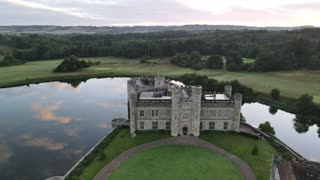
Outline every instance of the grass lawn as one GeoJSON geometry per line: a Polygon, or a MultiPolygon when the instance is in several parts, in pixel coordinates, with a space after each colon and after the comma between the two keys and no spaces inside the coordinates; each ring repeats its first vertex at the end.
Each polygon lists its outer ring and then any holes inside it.
{"type": "Polygon", "coordinates": [[[195,73],[203,75],[219,80],[228,81],[237,79],[243,84],[259,92],[270,93],[271,89],[276,88],[280,89],[281,95],[294,98],[306,93],[314,96],[314,101],[320,104],[320,71],[301,70],[299,71],[288,71],[259,73],[253,72],[230,72],[223,70],[213,70],[205,69],[197,71],[189,68],[183,68],[170,64],[168,59],[160,60],[155,58],[155,62],[159,60],[159,64],[153,64],[149,63],[141,64],[138,59],[129,59],[109,57],[99,57],[95,58],[84,58],[82,59],[97,61],[101,61],[100,65],[91,67],[74,73],[52,73],[52,70],[63,60],[55,60],[36,62],[31,62],[21,65],[9,67],[0,67],[0,87],[3,86],[13,85],[27,79],[36,79],[43,78],[44,80],[56,77],[76,76],[85,77],[85,76],[90,77],[102,74],[106,76],[109,75],[115,76],[144,75],[156,75],[159,67],[160,75],[173,76],[179,76],[186,73],[195,73]]]}
{"type": "Polygon", "coordinates": [[[246,162],[250,167],[252,169],[258,180],[270,180],[270,173],[271,161],[272,153],[276,153],[276,150],[265,140],[256,140],[252,138],[245,136],[236,134],[222,133],[216,133],[214,134],[203,134],[199,137],[226,150],[232,153],[240,158],[246,162]],[[255,144],[258,148],[258,155],[252,155],[251,152],[255,144]]]}
{"type": "Polygon", "coordinates": [[[254,63],[255,59],[249,58],[241,58],[243,59],[243,63],[248,64],[254,63]]]}
{"type": "Polygon", "coordinates": [[[121,129],[119,133],[116,136],[104,150],[105,154],[107,158],[106,160],[100,160],[98,156],[93,163],[89,164],[88,166],[83,172],[77,179],[82,180],[86,180],[91,179],[105,166],[116,157],[127,150],[138,145],[160,139],[170,137],[170,135],[166,134],[151,133],[149,134],[140,134],[138,135],[134,138],[132,138],[129,132],[129,129],[121,129]]]}
{"type": "Polygon", "coordinates": [[[127,160],[111,175],[110,180],[123,180],[127,179],[134,180],[160,180],[164,179],[171,180],[176,180],[180,179],[187,180],[207,180],[211,179],[228,180],[238,180],[242,179],[240,173],[232,162],[222,156],[207,149],[186,145],[164,145],[159,147],[148,149],[142,152],[136,154],[127,160]]]}

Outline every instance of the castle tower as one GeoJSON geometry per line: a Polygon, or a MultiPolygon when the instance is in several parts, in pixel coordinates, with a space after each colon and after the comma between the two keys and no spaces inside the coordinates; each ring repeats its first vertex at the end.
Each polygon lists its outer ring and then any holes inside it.
{"type": "Polygon", "coordinates": [[[195,136],[199,136],[200,134],[200,119],[201,105],[201,101],[202,87],[200,86],[192,86],[192,113],[190,123],[190,128],[191,134],[193,134],[195,136]]]}
{"type": "Polygon", "coordinates": [[[225,85],[224,92],[226,96],[231,97],[232,93],[232,86],[230,85],[225,85]]]}
{"type": "Polygon", "coordinates": [[[132,79],[127,82],[128,97],[129,108],[130,126],[130,133],[133,135],[131,136],[135,136],[136,124],[136,108],[137,94],[134,87],[134,83],[135,83],[133,79],[132,79]]]}
{"type": "Polygon", "coordinates": [[[171,124],[171,135],[173,136],[177,136],[179,133],[181,128],[179,123],[181,111],[181,107],[180,88],[176,86],[175,85],[172,89],[172,108],[171,113],[172,111],[171,124]]]}
{"type": "Polygon", "coordinates": [[[238,93],[237,92],[234,96],[235,105],[234,114],[233,125],[233,129],[236,131],[240,131],[240,118],[241,114],[242,98],[242,94],[238,93]]]}
{"type": "Polygon", "coordinates": [[[161,88],[165,87],[165,77],[156,77],[154,78],[155,88],[161,88]]]}

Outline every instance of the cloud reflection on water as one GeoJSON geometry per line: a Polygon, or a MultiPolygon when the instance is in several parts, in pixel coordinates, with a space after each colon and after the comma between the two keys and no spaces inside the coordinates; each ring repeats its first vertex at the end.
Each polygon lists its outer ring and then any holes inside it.
{"type": "Polygon", "coordinates": [[[30,134],[23,134],[25,135],[21,135],[19,138],[25,142],[22,143],[26,146],[29,146],[43,148],[49,150],[55,151],[64,149],[67,145],[67,144],[59,142],[55,142],[57,141],[51,139],[47,137],[34,137],[30,134]]]}
{"type": "Polygon", "coordinates": [[[63,101],[57,101],[50,105],[43,105],[39,103],[33,103],[32,106],[33,111],[36,113],[36,118],[43,121],[55,121],[59,123],[69,123],[71,120],[71,118],[66,116],[59,116],[54,113],[54,111],[61,109],[61,105],[63,104],[63,101]]]}
{"type": "Polygon", "coordinates": [[[0,163],[2,163],[7,162],[12,155],[13,154],[11,150],[4,144],[0,144],[0,163]]]}

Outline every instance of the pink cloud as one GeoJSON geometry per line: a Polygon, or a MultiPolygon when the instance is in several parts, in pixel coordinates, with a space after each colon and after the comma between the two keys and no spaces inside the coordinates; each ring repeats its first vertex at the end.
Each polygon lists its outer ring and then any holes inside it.
{"type": "Polygon", "coordinates": [[[63,104],[63,101],[56,101],[54,104],[50,105],[42,105],[38,103],[34,103],[32,106],[33,111],[36,113],[36,118],[43,121],[55,121],[61,123],[69,123],[71,120],[71,118],[66,116],[58,116],[53,112],[60,109],[62,104],[63,104]]]}

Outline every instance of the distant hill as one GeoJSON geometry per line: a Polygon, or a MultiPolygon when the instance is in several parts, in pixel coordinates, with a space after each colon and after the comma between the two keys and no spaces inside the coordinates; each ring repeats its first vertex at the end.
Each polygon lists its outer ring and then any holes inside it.
{"type": "Polygon", "coordinates": [[[314,28],[314,26],[308,26],[286,27],[264,27],[246,26],[224,25],[194,25],[172,26],[117,26],[119,27],[113,26],[103,26],[99,27],[93,26],[49,26],[51,25],[45,26],[38,26],[0,26],[0,34],[25,34],[23,33],[30,34],[112,34],[135,33],[153,32],[162,31],[177,31],[181,30],[188,31],[216,30],[262,30],[277,31],[286,30],[290,31],[293,30],[297,30],[305,28],[314,28]]]}

